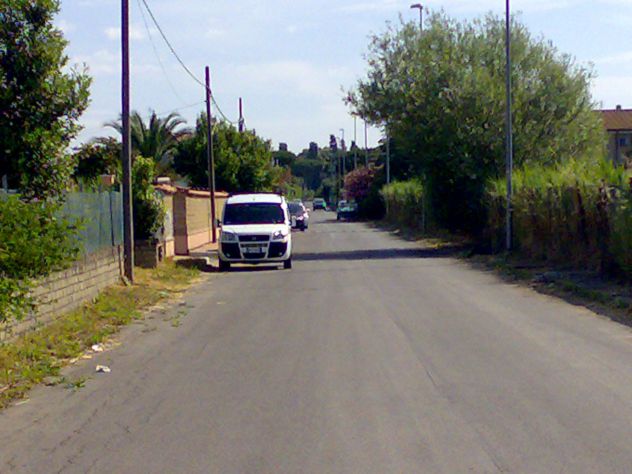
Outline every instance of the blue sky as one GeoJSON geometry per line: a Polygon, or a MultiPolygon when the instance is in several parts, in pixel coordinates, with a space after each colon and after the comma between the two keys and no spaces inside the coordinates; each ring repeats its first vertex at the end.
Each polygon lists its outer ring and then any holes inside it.
{"type": "MultiPolygon", "coordinates": [[[[339,129],[344,128],[348,142],[353,138],[353,120],[342,102],[343,88],[350,88],[367,69],[363,57],[370,34],[384,30],[386,21],[397,22],[400,13],[405,20],[418,20],[417,11],[410,10],[411,0],[146,0],[169,39],[186,64],[202,79],[206,64],[212,68],[214,96],[230,120],[236,120],[238,97],[243,97],[247,126],[274,143],[287,142],[291,150],[299,152],[312,140],[325,147],[330,133],[340,134],[339,129]]],[[[513,0],[512,8],[533,33],[549,39],[563,52],[573,54],[581,64],[592,63],[598,76],[593,85],[594,99],[605,107],[632,107],[632,0],[513,0]]],[[[94,79],[91,106],[81,119],[85,127],[79,141],[110,133],[102,124],[119,116],[120,107],[120,0],[62,0],[62,10],[57,20],[70,42],[68,52],[72,63],[86,63],[94,79]]],[[[151,108],[160,113],[176,110],[192,124],[204,105],[182,108],[203,101],[205,91],[181,69],[147,18],[149,33],[145,27],[137,0],[130,0],[132,33],[132,107],[146,115],[151,108]]],[[[491,11],[503,13],[504,0],[459,0],[426,2],[422,4],[433,10],[441,9],[458,18],[474,18],[491,11]]],[[[372,145],[379,137],[379,130],[371,129],[368,136],[372,145]]],[[[361,126],[358,122],[358,142],[363,144],[361,126]]]]}

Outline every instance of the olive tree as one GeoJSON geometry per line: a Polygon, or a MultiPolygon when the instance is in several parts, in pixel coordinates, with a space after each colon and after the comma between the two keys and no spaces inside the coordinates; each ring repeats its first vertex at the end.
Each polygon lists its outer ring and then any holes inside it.
{"type": "MultiPolygon", "coordinates": [[[[478,232],[485,221],[483,199],[485,182],[504,173],[505,139],[505,86],[504,19],[491,14],[479,20],[459,22],[441,12],[430,15],[423,35],[412,23],[393,26],[371,39],[367,57],[368,73],[349,93],[347,100],[355,113],[376,125],[386,127],[398,151],[393,168],[402,175],[393,178],[422,177],[434,218],[449,229],[478,232]]],[[[513,88],[515,161],[517,166],[533,163],[555,163],[568,158],[602,152],[605,144],[603,126],[595,113],[589,89],[592,71],[575,63],[572,57],[561,53],[549,42],[534,37],[515,17],[512,21],[513,88]]]]}

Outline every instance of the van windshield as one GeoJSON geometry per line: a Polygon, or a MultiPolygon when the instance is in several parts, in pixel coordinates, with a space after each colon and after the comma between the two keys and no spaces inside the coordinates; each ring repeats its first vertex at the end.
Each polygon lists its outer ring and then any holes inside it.
{"type": "Polygon", "coordinates": [[[279,204],[267,203],[250,203],[246,204],[233,204],[225,206],[224,217],[224,225],[268,224],[280,224],[285,222],[285,218],[283,210],[279,204]]]}

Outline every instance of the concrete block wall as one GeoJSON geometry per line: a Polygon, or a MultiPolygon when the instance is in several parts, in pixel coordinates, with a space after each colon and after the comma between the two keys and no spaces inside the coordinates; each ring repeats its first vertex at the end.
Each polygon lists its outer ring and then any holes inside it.
{"type": "MultiPolygon", "coordinates": [[[[205,245],[211,242],[211,222],[210,195],[208,191],[179,188],[173,197],[173,224],[176,255],[188,255],[190,251],[205,245]]],[[[215,201],[217,218],[221,217],[223,206],[228,194],[217,191],[215,201]]]]}
{"type": "Polygon", "coordinates": [[[36,312],[20,321],[14,321],[7,324],[0,324],[0,343],[16,337],[36,327],[50,322],[57,317],[69,312],[94,299],[104,288],[120,282],[123,269],[123,252],[121,246],[116,246],[84,257],[66,270],[52,274],[41,282],[33,291],[33,295],[37,298],[40,303],[36,312]]]}

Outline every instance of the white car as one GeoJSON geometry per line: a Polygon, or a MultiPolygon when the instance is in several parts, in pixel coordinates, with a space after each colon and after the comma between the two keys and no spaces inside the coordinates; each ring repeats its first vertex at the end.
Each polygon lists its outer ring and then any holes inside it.
{"type": "Polygon", "coordinates": [[[290,269],[292,265],[292,246],[291,223],[286,199],[276,194],[243,194],[229,197],[225,203],[221,223],[221,229],[219,251],[219,271],[229,270],[232,263],[260,264],[265,263],[283,263],[284,269],[290,269]]]}

